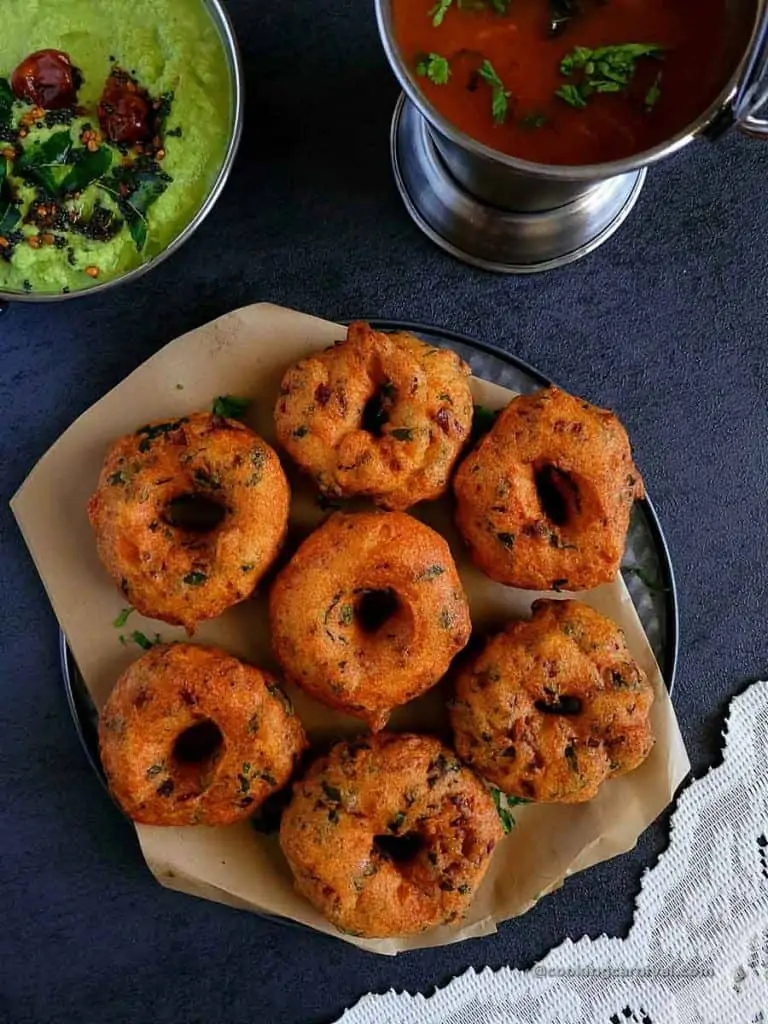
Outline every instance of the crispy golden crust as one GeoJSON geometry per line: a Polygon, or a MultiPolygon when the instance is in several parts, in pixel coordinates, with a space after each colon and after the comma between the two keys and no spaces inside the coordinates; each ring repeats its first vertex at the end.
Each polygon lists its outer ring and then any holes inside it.
{"type": "Polygon", "coordinates": [[[351,324],[346,340],[293,366],[285,375],[274,414],[278,439],[302,470],[312,475],[322,491],[335,496],[367,496],[385,509],[404,510],[420,501],[438,498],[446,491],[451,470],[470,433],[473,408],[468,382],[469,368],[452,350],[432,348],[410,334],[383,334],[362,323],[351,324]]]}
{"type": "Polygon", "coordinates": [[[493,579],[504,584],[527,589],[572,591],[592,588],[614,578],[620,567],[633,502],[644,495],[643,482],[633,462],[628,436],[616,416],[552,387],[515,399],[500,414],[494,426],[459,467],[454,480],[457,524],[478,566],[493,579]]]}
{"type": "Polygon", "coordinates": [[[623,632],[611,621],[578,601],[534,601],[532,620],[511,623],[504,632],[494,637],[458,678],[451,716],[456,747],[462,759],[508,794],[537,801],[571,803],[593,799],[604,780],[633,770],[647,757],[654,741],[648,714],[654,697],[651,683],[629,653],[623,632]]]}
{"type": "Polygon", "coordinates": [[[105,460],[98,487],[87,508],[97,540],[98,553],[107,570],[133,606],[146,616],[185,626],[191,634],[197,622],[217,616],[232,605],[248,597],[276,557],[287,531],[290,491],[277,455],[263,440],[239,422],[202,412],[170,422],[152,424],[115,442],[105,460]],[[220,524],[202,533],[172,525],[171,517],[172,502],[199,495],[224,510],[220,524]]]}
{"type": "Polygon", "coordinates": [[[294,785],[293,798],[282,819],[279,841],[293,873],[297,889],[332,923],[346,932],[365,937],[404,936],[439,925],[460,922],[485,874],[491,854],[503,831],[491,797],[474,773],[462,766],[451,750],[430,736],[384,734],[334,746],[328,756],[315,761],[304,778],[294,785]]]}
{"type": "Polygon", "coordinates": [[[305,733],[288,700],[271,675],[244,664],[220,649],[188,644],[157,645],[133,663],[115,684],[99,720],[100,753],[111,791],[124,812],[136,822],[155,825],[228,824],[250,816],[269,795],[286,785],[307,743],[305,733]]]}
{"type": "Polygon", "coordinates": [[[306,540],[276,579],[270,595],[270,616],[273,647],[287,677],[326,705],[366,720],[374,731],[384,728],[391,709],[421,694],[442,678],[455,654],[467,644],[471,628],[468,604],[447,542],[430,528],[403,512],[334,514],[306,540]]]}

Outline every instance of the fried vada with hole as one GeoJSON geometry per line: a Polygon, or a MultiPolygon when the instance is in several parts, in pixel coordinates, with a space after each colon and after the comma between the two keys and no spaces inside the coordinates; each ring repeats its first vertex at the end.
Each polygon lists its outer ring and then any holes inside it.
{"type": "Polygon", "coordinates": [[[459,924],[485,875],[493,849],[504,833],[491,796],[473,772],[461,764],[453,752],[434,737],[383,733],[360,740],[336,744],[327,755],[314,762],[305,776],[294,785],[292,800],[281,821],[280,845],[290,865],[297,889],[331,922],[346,933],[373,938],[411,935],[442,924],[459,924]]]}
{"type": "Polygon", "coordinates": [[[231,824],[249,816],[272,794],[286,785],[307,744],[304,729],[274,677],[216,648],[182,643],[155,646],[130,666],[115,685],[99,718],[99,735],[101,759],[112,795],[127,816],[139,823],[162,826],[231,824]]]}
{"type": "Polygon", "coordinates": [[[392,709],[422,694],[445,674],[453,657],[467,644],[471,628],[468,603],[447,542],[429,527],[403,512],[373,512],[352,514],[335,513],[305,540],[287,566],[278,575],[270,593],[270,617],[273,648],[287,678],[327,706],[365,720],[374,732],[384,727],[392,709]]]}
{"type": "Polygon", "coordinates": [[[461,758],[504,792],[523,799],[546,802],[577,803],[592,799],[604,781],[636,769],[650,753],[654,740],[649,717],[654,695],[652,685],[628,650],[624,634],[615,623],[578,601],[536,600],[531,620],[514,622],[490,641],[485,648],[458,676],[450,713],[456,748],[461,758]]]}
{"type": "Polygon", "coordinates": [[[283,379],[274,415],[278,440],[300,468],[313,477],[323,494],[339,497],[365,496],[387,510],[403,510],[421,501],[436,499],[446,492],[452,468],[471,432],[473,406],[468,380],[470,369],[452,350],[432,347],[408,333],[384,334],[361,322],[350,325],[346,339],[290,368],[283,379]]]}
{"type": "Polygon", "coordinates": [[[454,477],[457,525],[477,565],[492,579],[514,587],[539,590],[586,590],[613,579],[619,571],[633,503],[644,496],[643,482],[633,460],[627,433],[613,412],[597,408],[552,386],[532,394],[516,397],[500,414],[493,427],[462,463],[454,477]]]}
{"type": "Polygon", "coordinates": [[[191,635],[197,622],[216,617],[233,605],[249,597],[278,554],[287,530],[290,490],[278,458],[271,447],[241,422],[206,413],[197,413],[171,421],[153,423],[115,442],[105,459],[97,489],[88,504],[88,515],[96,536],[99,557],[127,599],[145,616],[184,626],[191,635]]]}

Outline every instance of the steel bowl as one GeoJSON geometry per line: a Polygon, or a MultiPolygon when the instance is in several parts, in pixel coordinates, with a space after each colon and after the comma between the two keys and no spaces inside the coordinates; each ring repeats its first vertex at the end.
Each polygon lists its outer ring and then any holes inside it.
{"type": "Polygon", "coordinates": [[[768,49],[768,0],[729,0],[730,12],[723,53],[722,86],[715,100],[691,123],[655,147],[621,160],[591,165],[548,165],[535,163],[497,152],[456,128],[429,101],[400,50],[394,34],[392,0],[375,0],[379,32],[386,56],[404,92],[393,121],[392,154],[397,184],[411,216],[432,239],[459,258],[490,269],[520,272],[557,266],[590,252],[617,228],[639,195],[647,168],[682,148],[701,135],[715,136],[735,123],[752,135],[768,136],[768,124],[753,114],[766,96],[765,74],[768,49]]]}
{"type": "Polygon", "coordinates": [[[203,0],[219,33],[225,52],[230,74],[231,101],[230,134],[226,152],[219,171],[203,203],[192,219],[163,251],[153,258],[124,274],[105,282],[67,293],[30,293],[0,290],[0,314],[8,308],[7,304],[13,302],[26,302],[33,303],[65,301],[96,294],[138,279],[168,258],[186,243],[209,214],[223,191],[232,169],[242,136],[244,112],[244,78],[240,51],[232,22],[221,0],[203,0]]]}

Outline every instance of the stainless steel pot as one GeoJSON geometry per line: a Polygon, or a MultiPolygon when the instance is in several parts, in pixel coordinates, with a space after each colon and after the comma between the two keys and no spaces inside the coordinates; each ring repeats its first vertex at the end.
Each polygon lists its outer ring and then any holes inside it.
{"type": "Polygon", "coordinates": [[[226,184],[236,157],[242,134],[244,111],[243,69],[237,40],[231,20],[220,0],[203,0],[221,37],[230,71],[231,97],[229,141],[221,167],[202,205],[193,218],[167,247],[158,256],[121,276],[108,281],[66,294],[26,293],[0,290],[0,314],[6,310],[8,302],[52,302],[68,300],[105,291],[143,276],[178,250],[194,233],[210,213],[226,184]]]}
{"type": "Polygon", "coordinates": [[[547,269],[575,260],[601,244],[623,221],[640,194],[647,167],[680,149],[699,136],[715,136],[735,124],[748,134],[768,137],[768,123],[755,115],[768,91],[765,75],[768,58],[768,0],[730,0],[731,13],[723,50],[723,86],[716,100],[692,123],[658,146],[623,160],[594,165],[560,166],[537,164],[496,152],[457,129],[429,102],[400,52],[393,31],[392,0],[375,0],[379,29],[385,52],[404,92],[395,113],[392,134],[392,156],[396,180],[408,210],[424,232],[444,248],[468,262],[495,270],[519,273],[547,269]]]}

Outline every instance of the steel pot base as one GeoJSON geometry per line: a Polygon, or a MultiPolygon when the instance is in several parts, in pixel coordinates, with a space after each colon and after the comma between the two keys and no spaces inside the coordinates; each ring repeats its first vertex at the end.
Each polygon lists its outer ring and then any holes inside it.
{"type": "Polygon", "coordinates": [[[424,233],[442,248],[464,262],[495,272],[517,274],[540,272],[568,264],[590,253],[608,239],[621,225],[636,203],[646,176],[645,168],[605,180],[575,200],[553,209],[532,213],[502,210],[481,201],[462,188],[448,170],[437,150],[427,122],[405,95],[401,95],[394,112],[391,133],[391,157],[396,183],[410,216],[424,233]]]}

